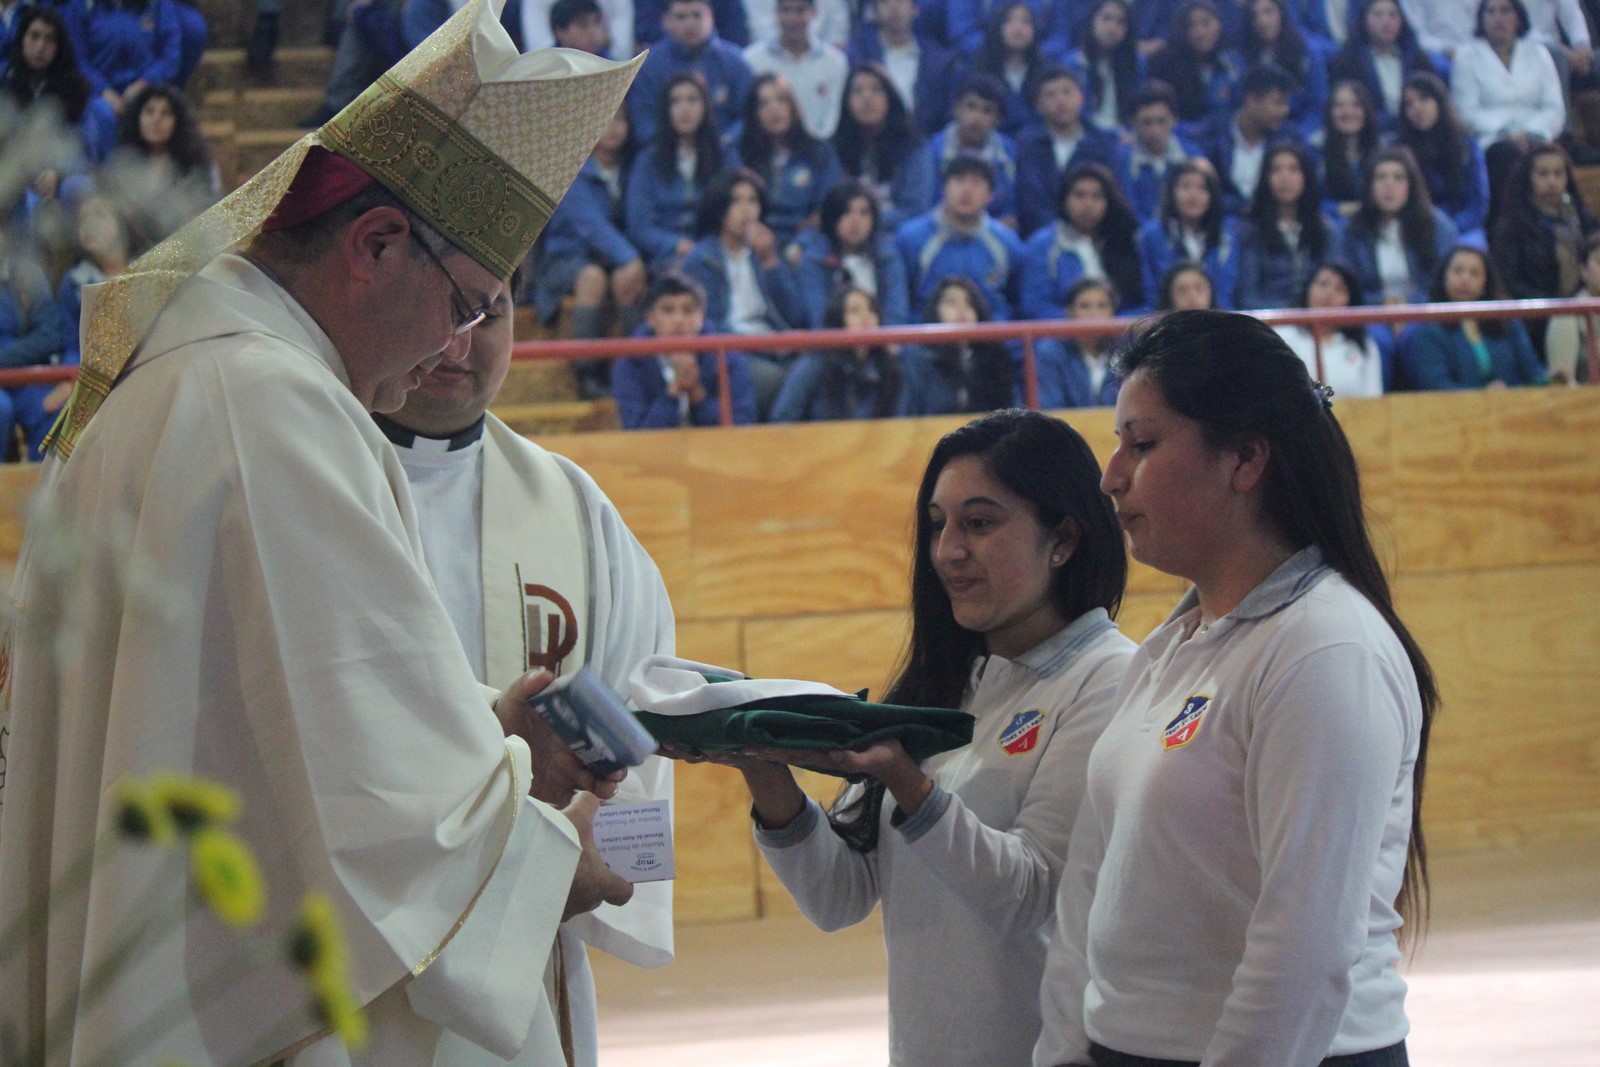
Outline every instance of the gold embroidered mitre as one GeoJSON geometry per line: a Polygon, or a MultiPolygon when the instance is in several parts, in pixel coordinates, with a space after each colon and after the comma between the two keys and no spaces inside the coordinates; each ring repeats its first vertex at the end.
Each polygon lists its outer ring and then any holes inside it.
{"type": "Polygon", "coordinates": [[[324,127],[302,138],[242,186],[134,262],[121,276],[83,290],[82,358],[76,387],[44,446],[65,459],[177,287],[217,255],[253,238],[291,187],[309,150],[321,146],[359,166],[488,270],[506,279],[526,254],[620,105],[644,56],[617,63],[564,48],[519,54],[497,18],[505,0],[471,0],[324,127]]]}

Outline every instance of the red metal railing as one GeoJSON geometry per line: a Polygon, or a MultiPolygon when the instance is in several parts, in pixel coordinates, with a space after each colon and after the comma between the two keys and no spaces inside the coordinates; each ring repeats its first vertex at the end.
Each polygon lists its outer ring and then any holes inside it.
{"type": "MultiPolygon", "coordinates": [[[[863,330],[805,330],[757,335],[716,335],[663,339],[651,337],[521,342],[513,345],[512,358],[566,360],[655,356],[665,350],[711,352],[716,359],[722,425],[733,424],[727,357],[730,352],[782,352],[809,349],[842,349],[868,344],[936,344],[957,342],[1021,340],[1023,351],[1024,396],[1027,407],[1038,408],[1038,388],[1034,344],[1039,339],[1107,336],[1123,333],[1135,318],[999,322],[968,325],[916,325],[863,330]]],[[[1475,319],[1543,318],[1581,314],[1587,321],[1586,354],[1590,382],[1600,382],[1600,340],[1595,319],[1600,315],[1600,297],[1585,298],[1386,306],[1331,309],[1286,309],[1251,312],[1267,324],[1322,326],[1332,330],[1344,325],[1397,324],[1475,319]]],[[[43,366],[0,371],[0,388],[73,380],[76,367],[43,366]]],[[[1322,335],[1313,332],[1318,376],[1322,379],[1322,335]]]]}

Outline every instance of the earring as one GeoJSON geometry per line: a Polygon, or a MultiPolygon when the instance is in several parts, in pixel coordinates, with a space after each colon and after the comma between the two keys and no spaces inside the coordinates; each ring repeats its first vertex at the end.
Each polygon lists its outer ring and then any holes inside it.
{"type": "Polygon", "coordinates": [[[1051,564],[1059,564],[1061,561],[1061,556],[1058,554],[1051,556],[1051,564]]]}

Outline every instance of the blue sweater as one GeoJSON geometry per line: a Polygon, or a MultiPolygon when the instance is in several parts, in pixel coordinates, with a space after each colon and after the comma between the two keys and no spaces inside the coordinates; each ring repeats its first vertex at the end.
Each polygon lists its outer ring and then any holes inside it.
{"type": "Polygon", "coordinates": [[[1016,190],[1018,232],[1027,237],[1054,220],[1059,210],[1061,179],[1072,167],[1094,161],[1114,168],[1117,144],[1117,137],[1084,121],[1081,136],[1065,166],[1057,167],[1053,139],[1048,127],[1034,126],[1024,131],[1017,141],[1016,190]]]}
{"type": "Polygon", "coordinates": [[[1317,267],[1337,254],[1336,237],[1330,224],[1319,213],[1316,218],[1325,235],[1324,252],[1314,257],[1308,249],[1309,242],[1303,236],[1297,250],[1289,251],[1278,242],[1258,233],[1249,219],[1241,221],[1238,232],[1237,279],[1233,307],[1240,310],[1254,310],[1295,307],[1301,291],[1317,267]]]}
{"type": "Polygon", "coordinates": [[[670,178],[665,178],[658,164],[656,149],[652,146],[639,153],[632,163],[626,185],[624,218],[627,238],[642,252],[653,269],[674,257],[679,239],[692,238],[703,189],[681,175],[674,165],[670,178]]]}
{"type": "Polygon", "coordinates": [[[937,284],[948,275],[969,278],[983,291],[995,320],[1009,320],[1017,303],[1023,246],[1013,231],[992,218],[985,218],[981,227],[974,233],[953,230],[943,223],[942,206],[903,224],[895,235],[895,243],[904,264],[913,308],[925,308],[937,284]]]}
{"type": "Polygon", "coordinates": [[[652,47],[627,96],[626,103],[633,142],[638,145],[648,145],[652,142],[665,85],[674,75],[683,71],[698,71],[705,79],[710,89],[712,106],[719,130],[728,130],[737,120],[753,78],[739,48],[720,37],[714,35],[698,49],[690,50],[667,38],[652,47]]]}
{"type": "Polygon", "coordinates": [[[1135,144],[1119,142],[1113,160],[1113,171],[1129,202],[1130,206],[1142,224],[1158,216],[1167,171],[1171,166],[1190,157],[1203,154],[1198,146],[1190,139],[1175,132],[1173,136],[1174,147],[1169,146],[1168,154],[1159,165],[1141,160],[1135,161],[1135,144]]]}
{"type": "MultiPolygon", "coordinates": [[[[837,157],[830,142],[817,142],[815,157],[803,158],[793,154],[775,173],[771,167],[756,170],[766,184],[763,220],[773,231],[781,246],[788,246],[810,218],[819,212],[823,198],[832,187],[842,182],[843,176],[837,157]]],[[[725,150],[726,168],[749,166],[739,157],[738,140],[742,127],[736,125],[729,133],[725,150]]]]}
{"type": "Polygon", "coordinates": [[[109,87],[122,91],[133,82],[141,80],[151,84],[172,83],[178,79],[182,55],[181,31],[178,18],[169,0],[151,0],[143,10],[109,4],[102,0],[71,0],[60,12],[73,38],[79,61],[96,94],[109,87]]]}
{"type": "MultiPolygon", "coordinates": [[[[820,329],[826,307],[834,291],[849,280],[842,263],[825,237],[818,230],[808,230],[799,236],[800,261],[795,267],[799,289],[808,311],[808,326],[820,329]]],[[[878,301],[882,323],[887,326],[909,324],[912,320],[909,291],[904,263],[891,242],[880,234],[870,254],[875,270],[878,301]]]]}
{"type": "MultiPolygon", "coordinates": [[[[1346,221],[1339,234],[1337,256],[1349,264],[1361,282],[1364,302],[1373,305],[1384,303],[1383,289],[1376,258],[1376,241],[1352,226],[1353,218],[1346,221]]],[[[1424,266],[1417,250],[1407,247],[1406,254],[1410,284],[1406,297],[1407,303],[1423,303],[1428,301],[1428,290],[1433,272],[1459,241],[1459,233],[1450,218],[1437,208],[1433,208],[1434,234],[1434,258],[1431,265],[1424,266]]]]}
{"type": "MultiPolygon", "coordinates": [[[[1154,219],[1141,228],[1138,238],[1138,247],[1142,266],[1146,299],[1153,305],[1159,301],[1161,278],[1172,265],[1189,257],[1176,225],[1170,227],[1159,219],[1154,219]]],[[[1204,252],[1201,262],[1210,277],[1218,308],[1231,308],[1237,284],[1238,253],[1236,223],[1231,217],[1225,217],[1222,222],[1219,243],[1204,252]]]]}
{"type": "Polygon", "coordinates": [[[952,123],[931,138],[928,148],[935,174],[942,174],[945,165],[959,155],[965,155],[985,160],[994,168],[996,182],[989,210],[991,217],[1002,218],[1015,215],[1017,208],[1017,147],[1010,138],[998,132],[993,133],[981,151],[961,150],[952,123]]]}
{"type": "Polygon", "coordinates": [[[42,273],[37,267],[13,262],[0,264],[0,368],[17,368],[51,363],[61,350],[61,328],[60,313],[42,273]]]}
{"type": "MultiPolygon", "coordinates": [[[[915,86],[913,115],[924,136],[930,136],[944,127],[951,119],[955,93],[965,73],[965,66],[960,57],[937,42],[919,35],[918,41],[920,52],[915,86]]],[[[846,50],[852,65],[866,62],[883,63],[885,55],[881,37],[875,25],[861,21],[846,50]]],[[[919,23],[931,5],[925,3],[919,6],[919,23]]]]}
{"type": "MultiPolygon", "coordinates": [[[[730,328],[729,316],[731,307],[730,285],[727,272],[727,259],[718,236],[712,235],[700,240],[683,260],[682,270],[702,285],[707,297],[705,314],[708,327],[715,332],[727,332],[730,328]]],[[[754,264],[756,280],[766,305],[766,323],[775,331],[805,328],[808,324],[807,306],[801,296],[797,279],[792,268],[781,256],[773,267],[767,268],[754,264]]]]}
{"type": "Polygon", "coordinates": [[[614,199],[597,163],[591,156],[584,165],[544,230],[544,252],[546,256],[581,257],[610,269],[622,266],[640,258],[640,253],[626,237],[622,223],[624,215],[622,198],[614,199]]]}
{"type": "Polygon", "coordinates": [[[1500,337],[1484,335],[1482,339],[1490,358],[1490,373],[1484,375],[1472,346],[1458,324],[1424,323],[1408,327],[1400,337],[1400,360],[1411,386],[1420,390],[1458,390],[1479,389],[1495,380],[1510,386],[1540,385],[1547,381],[1547,373],[1535,354],[1523,324],[1509,319],[1500,337]]]}
{"type": "Polygon", "coordinates": [[[1049,409],[1114,406],[1122,382],[1108,372],[1097,391],[1092,388],[1089,369],[1079,344],[1073,340],[1046,338],[1035,343],[1035,357],[1040,409],[1049,409]]]}
{"type": "MultiPolygon", "coordinates": [[[[968,413],[1002,407],[1019,406],[1022,399],[1015,363],[1015,352],[1008,352],[1010,358],[996,368],[1007,380],[991,383],[997,402],[991,405],[981,404],[970,386],[952,378],[941,370],[936,350],[919,345],[907,345],[901,349],[901,365],[903,378],[898,415],[917,416],[968,413]]],[[[980,373],[974,365],[968,369],[971,374],[980,373]]]]}

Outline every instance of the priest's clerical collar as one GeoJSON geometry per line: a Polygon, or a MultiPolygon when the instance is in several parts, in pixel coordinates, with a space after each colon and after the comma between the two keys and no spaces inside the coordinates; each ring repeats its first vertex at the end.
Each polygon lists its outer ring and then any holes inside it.
{"type": "Polygon", "coordinates": [[[469,426],[448,437],[436,437],[419,433],[403,426],[380,413],[372,413],[372,418],[383,433],[395,446],[420,452],[433,453],[455,452],[467,448],[482,438],[486,419],[482,415],[469,426]]]}

